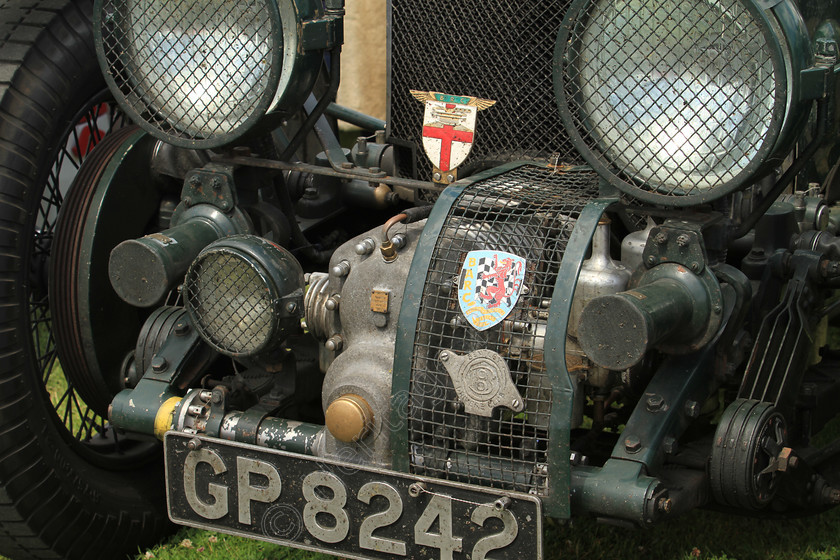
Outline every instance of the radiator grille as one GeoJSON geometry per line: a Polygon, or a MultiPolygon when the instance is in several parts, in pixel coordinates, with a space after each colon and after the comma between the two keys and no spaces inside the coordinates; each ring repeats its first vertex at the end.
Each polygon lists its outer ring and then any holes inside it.
{"type": "Polygon", "coordinates": [[[597,175],[589,170],[562,172],[531,164],[469,186],[456,200],[442,228],[432,256],[419,312],[412,363],[409,408],[410,461],[415,473],[488,486],[542,494],[547,490],[546,450],[552,402],[551,386],[543,351],[548,319],[548,308],[566,245],[584,204],[597,195],[597,175]],[[511,313],[502,323],[482,332],[466,325],[457,301],[457,279],[467,252],[480,249],[504,251],[526,258],[525,288],[511,313]],[[495,407],[492,418],[468,414],[460,406],[451,380],[438,356],[445,350],[460,355],[487,348],[504,358],[516,387],[525,401],[525,410],[517,414],[505,407],[495,407]]]}
{"type": "Polygon", "coordinates": [[[434,0],[391,0],[389,134],[419,146],[413,160],[408,149],[398,151],[401,174],[410,175],[415,165],[418,178],[430,180],[431,166],[421,147],[423,105],[410,95],[409,90],[437,91],[497,100],[496,105],[478,115],[476,141],[462,169],[521,159],[556,159],[560,162],[573,163],[582,161],[572,147],[559,117],[552,79],[553,53],[559,27],[569,2],[565,0],[537,0],[526,2],[512,2],[497,0],[460,0],[456,2],[442,2],[434,0]]]}

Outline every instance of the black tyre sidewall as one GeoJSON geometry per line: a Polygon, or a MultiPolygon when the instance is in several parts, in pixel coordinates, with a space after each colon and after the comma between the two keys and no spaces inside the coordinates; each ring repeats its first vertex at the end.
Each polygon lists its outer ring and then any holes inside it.
{"type": "MultiPolygon", "coordinates": [[[[117,473],[93,466],[74,451],[74,443],[53,410],[36,362],[28,308],[30,253],[44,184],[67,129],[76,124],[72,119],[88,100],[105,87],[96,62],[90,21],[91,1],[75,2],[42,2],[44,10],[21,11],[29,28],[38,23],[45,25],[29,48],[0,100],[0,487],[0,552],[12,557],[61,557],[114,558],[156,541],[168,529],[164,505],[165,490],[161,460],[117,473]]],[[[20,45],[3,44],[4,50],[20,45]]]]}

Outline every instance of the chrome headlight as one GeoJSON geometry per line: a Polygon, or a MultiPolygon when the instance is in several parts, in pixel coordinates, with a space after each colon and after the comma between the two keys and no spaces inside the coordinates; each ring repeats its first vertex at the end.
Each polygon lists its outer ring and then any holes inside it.
{"type": "Polygon", "coordinates": [[[784,0],[771,10],[763,10],[753,0],[576,0],[570,8],[559,34],[556,51],[555,82],[560,112],[576,146],[591,165],[622,191],[645,201],[680,207],[715,199],[745,185],[779,149],[797,117],[798,96],[796,82],[810,55],[806,32],[794,6],[784,0]]]}
{"type": "Polygon", "coordinates": [[[203,339],[221,353],[236,357],[253,356],[272,349],[286,338],[299,323],[302,310],[304,278],[301,266],[288,251],[259,237],[248,235],[240,235],[222,239],[211,244],[202,251],[187,271],[183,292],[186,308],[197,330],[203,339]]]}
{"type": "Polygon", "coordinates": [[[246,133],[266,114],[297,109],[308,94],[319,69],[322,53],[311,45],[323,47],[329,40],[314,41],[309,37],[319,26],[310,25],[321,13],[320,2],[312,0],[98,0],[95,5],[97,54],[111,91],[132,119],[157,137],[177,145],[193,148],[210,148],[229,143],[246,133]]]}

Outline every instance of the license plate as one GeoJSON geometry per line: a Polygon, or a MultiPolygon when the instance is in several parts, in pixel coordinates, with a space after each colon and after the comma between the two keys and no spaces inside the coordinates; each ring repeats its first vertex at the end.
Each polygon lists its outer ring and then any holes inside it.
{"type": "Polygon", "coordinates": [[[283,545],[358,559],[380,559],[400,557],[422,559],[458,559],[483,560],[487,558],[542,559],[542,516],[540,499],[527,494],[497,490],[342,463],[206,437],[196,437],[170,431],[164,438],[169,516],[175,523],[264,540],[283,545]]]}

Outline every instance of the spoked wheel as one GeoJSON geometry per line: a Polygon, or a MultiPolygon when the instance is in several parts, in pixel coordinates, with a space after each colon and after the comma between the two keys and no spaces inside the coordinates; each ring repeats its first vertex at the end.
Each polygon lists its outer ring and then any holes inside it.
{"type": "Polygon", "coordinates": [[[711,486],[715,500],[719,503],[739,508],[757,510],[766,506],[774,497],[778,488],[780,473],[775,469],[776,459],[787,443],[787,431],[785,419],[772,404],[739,398],[727,407],[716,430],[710,465],[711,486]]]}
{"type": "Polygon", "coordinates": [[[119,437],[102,416],[111,395],[120,387],[119,360],[131,349],[141,319],[128,310],[111,306],[107,276],[97,275],[111,244],[145,232],[158,201],[144,191],[126,196],[132,205],[140,196],[145,204],[131,207],[133,218],[119,217],[127,209],[114,189],[102,187],[107,161],[121,154],[134,131],[122,128],[122,117],[107,99],[93,49],[91,2],[12,2],[0,5],[0,21],[6,34],[0,44],[8,59],[18,53],[17,61],[4,64],[0,76],[11,76],[0,88],[0,287],[0,553],[11,558],[117,558],[157,541],[168,528],[164,506],[164,485],[158,443],[119,437]],[[101,161],[99,166],[82,165],[87,158],[101,161]]]}

